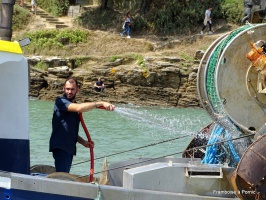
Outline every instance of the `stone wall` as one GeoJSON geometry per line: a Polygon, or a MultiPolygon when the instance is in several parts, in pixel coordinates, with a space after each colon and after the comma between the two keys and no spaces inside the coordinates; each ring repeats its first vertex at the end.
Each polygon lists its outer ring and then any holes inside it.
{"type": "MultiPolygon", "coordinates": [[[[134,63],[129,64],[123,59],[117,59],[116,61],[106,63],[85,69],[78,66],[74,66],[72,59],[60,58],[29,57],[28,59],[30,70],[30,96],[36,98],[44,100],[53,100],[58,96],[62,94],[62,89],[65,79],[71,76],[76,77],[80,83],[81,90],[77,96],[79,101],[107,101],[115,103],[129,103],[141,105],[150,105],[168,107],[200,107],[200,103],[198,99],[197,88],[197,74],[199,59],[190,62],[176,57],[145,57],[143,66],[134,63]],[[98,77],[102,77],[107,87],[104,92],[98,93],[93,90],[93,85],[98,77]],[[39,62],[44,62],[48,64],[49,68],[47,72],[39,70],[33,67],[39,62]]],[[[203,53],[197,53],[202,55],[203,53]]]]}

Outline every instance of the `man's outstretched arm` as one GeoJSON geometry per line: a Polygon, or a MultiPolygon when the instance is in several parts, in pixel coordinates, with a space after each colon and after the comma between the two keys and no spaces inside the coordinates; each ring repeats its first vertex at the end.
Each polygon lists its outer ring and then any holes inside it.
{"type": "Polygon", "coordinates": [[[76,112],[80,113],[81,112],[85,112],[90,110],[94,108],[101,107],[103,106],[106,110],[110,110],[110,111],[114,110],[115,106],[107,102],[87,102],[85,103],[71,103],[68,107],[68,111],[71,112],[76,112]]]}

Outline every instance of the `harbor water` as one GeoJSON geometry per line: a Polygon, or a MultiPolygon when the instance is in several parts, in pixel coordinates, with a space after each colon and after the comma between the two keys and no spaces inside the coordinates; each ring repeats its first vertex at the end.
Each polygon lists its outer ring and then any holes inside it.
{"type": "MultiPolygon", "coordinates": [[[[99,109],[94,109],[88,112],[83,113],[83,117],[92,139],[95,144],[94,150],[95,164],[95,176],[100,173],[102,164],[105,156],[109,165],[111,163],[142,157],[147,158],[155,158],[167,156],[181,157],[183,151],[187,146],[193,137],[199,130],[212,121],[203,109],[195,108],[171,108],[153,107],[130,105],[121,105],[116,105],[116,109],[112,112],[99,109]],[[153,145],[161,141],[170,140],[171,141],[153,145]],[[127,151],[132,149],[138,149],[133,151],[127,151]],[[144,148],[139,147],[149,146],[144,148]]],[[[40,164],[45,165],[54,165],[52,155],[49,151],[49,140],[51,133],[51,123],[54,103],[49,101],[29,100],[30,126],[30,142],[31,166],[40,164]]],[[[88,175],[90,168],[90,150],[77,143],[77,154],[74,158],[71,170],[71,174],[88,175]]],[[[81,137],[86,138],[86,136],[81,125],[79,133],[81,137]]]]}

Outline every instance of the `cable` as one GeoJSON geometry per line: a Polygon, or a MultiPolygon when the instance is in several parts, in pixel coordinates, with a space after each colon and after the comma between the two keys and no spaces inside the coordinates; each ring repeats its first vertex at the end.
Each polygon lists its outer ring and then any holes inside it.
{"type": "MultiPolygon", "coordinates": [[[[110,157],[116,155],[123,154],[121,153],[126,153],[132,151],[138,150],[144,148],[157,145],[162,143],[169,142],[175,140],[184,138],[190,136],[192,136],[192,134],[188,135],[190,134],[186,135],[184,135],[182,136],[169,139],[165,140],[155,143],[150,144],[143,146],[139,147],[124,151],[111,154],[95,158],[94,160],[103,159],[101,158],[110,157]]],[[[71,165],[73,166],[85,163],[90,161],[90,158],[89,160],[83,161],[73,164],[71,165]]]]}
{"type": "MultiPolygon", "coordinates": [[[[118,167],[117,167],[103,171],[99,172],[95,172],[94,174],[99,174],[103,172],[107,172],[113,170],[127,167],[133,165],[142,163],[158,159],[167,157],[177,155],[183,153],[183,151],[179,151],[181,152],[178,152],[171,154],[166,155],[154,158],[149,159],[147,160],[134,163],[133,163],[126,165],[118,167]]],[[[207,147],[214,145],[220,144],[231,141],[240,139],[252,136],[256,135],[254,134],[256,133],[251,133],[253,134],[244,135],[236,138],[223,140],[222,141],[211,144],[204,145],[196,147],[191,148],[185,151],[191,151],[195,150],[194,151],[202,148],[207,147]]],[[[83,176],[78,176],[81,177],[85,177],[83,176]]]]}

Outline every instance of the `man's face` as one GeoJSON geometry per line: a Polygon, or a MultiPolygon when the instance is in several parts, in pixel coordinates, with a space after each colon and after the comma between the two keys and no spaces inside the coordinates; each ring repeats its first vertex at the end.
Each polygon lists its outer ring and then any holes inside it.
{"type": "Polygon", "coordinates": [[[75,99],[76,94],[78,91],[78,89],[75,82],[69,83],[71,82],[67,81],[64,87],[64,92],[69,100],[71,100],[75,99]]]}

